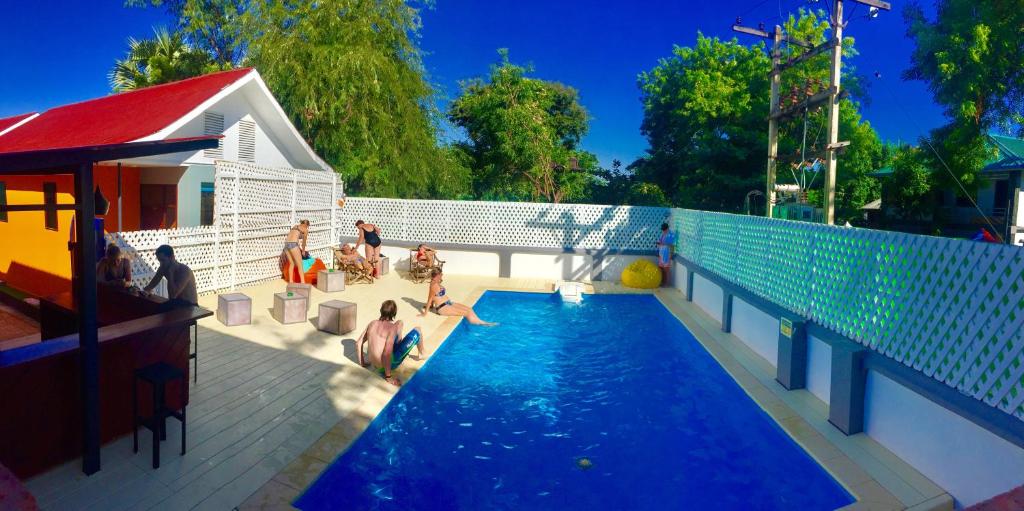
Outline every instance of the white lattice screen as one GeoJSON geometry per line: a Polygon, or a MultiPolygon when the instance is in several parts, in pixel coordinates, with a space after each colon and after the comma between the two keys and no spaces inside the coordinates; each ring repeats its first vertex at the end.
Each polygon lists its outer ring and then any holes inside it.
{"type": "Polygon", "coordinates": [[[158,267],[153,250],[163,243],[174,247],[177,258],[192,268],[200,294],[227,289],[277,278],[280,274],[278,262],[287,230],[299,220],[308,218],[311,223],[307,248],[312,255],[328,262],[332,261],[330,247],[337,238],[334,221],[335,200],[343,196],[342,187],[335,174],[321,171],[261,167],[247,163],[218,161],[216,165],[215,192],[215,226],[153,231],[141,231],[110,234],[107,238],[116,242],[132,257],[133,279],[137,285],[145,285],[158,267]]]}
{"type": "Polygon", "coordinates": [[[409,243],[443,243],[524,247],[629,250],[653,251],[661,223],[667,221],[670,213],[667,208],[565,204],[464,201],[443,201],[352,198],[338,212],[341,236],[354,237],[358,234],[353,224],[360,218],[381,228],[385,243],[391,240],[409,243]]]}
{"type": "Polygon", "coordinates": [[[678,252],[700,266],[760,296],[788,308],[969,395],[1024,419],[1024,249],[1015,246],[716,213],[676,209],[673,214],[675,229],[679,232],[678,252]]]}

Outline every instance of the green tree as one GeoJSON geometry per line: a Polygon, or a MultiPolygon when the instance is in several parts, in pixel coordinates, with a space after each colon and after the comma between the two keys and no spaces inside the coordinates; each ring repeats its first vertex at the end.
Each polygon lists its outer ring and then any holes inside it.
{"type": "Polygon", "coordinates": [[[910,66],[903,78],[927,82],[938,103],[944,107],[948,116],[955,121],[976,126],[983,132],[994,127],[1015,128],[1018,134],[1024,136],[1024,33],[1024,3],[1020,0],[938,0],[936,19],[928,20],[919,4],[910,2],[904,10],[908,36],[916,43],[910,66]]]}
{"type": "Polygon", "coordinates": [[[487,79],[478,78],[462,83],[461,94],[448,108],[448,118],[452,124],[465,129],[469,140],[468,149],[473,159],[477,194],[483,197],[527,198],[555,202],[582,199],[597,166],[596,156],[579,149],[580,138],[587,132],[589,116],[580,103],[577,90],[562,84],[527,77],[528,69],[511,63],[506,50],[500,50],[501,62],[493,67],[487,79]]]}
{"type": "Polygon", "coordinates": [[[933,178],[937,187],[958,190],[962,186],[973,194],[978,184],[977,173],[993,154],[985,142],[985,134],[991,130],[1015,131],[1019,135],[1024,135],[1024,39],[1024,3],[1019,0],[997,0],[982,2],[967,0],[939,0],[937,4],[937,16],[930,21],[917,3],[908,4],[904,11],[908,35],[915,43],[910,68],[903,74],[906,79],[926,82],[937,103],[944,107],[949,123],[933,131],[922,146],[929,146],[925,158],[934,171],[933,178]]]}
{"type": "Polygon", "coordinates": [[[125,58],[117,61],[108,76],[112,88],[116,93],[183,79],[200,75],[221,69],[205,51],[193,47],[186,43],[180,33],[171,33],[165,28],[154,28],[154,37],[150,39],[137,40],[133,38],[128,39],[129,49],[125,58]]]}
{"type": "Polygon", "coordinates": [[[422,24],[416,4],[400,0],[269,0],[257,2],[234,0],[151,0],[178,17],[179,26],[195,40],[208,40],[206,48],[220,58],[256,68],[292,121],[316,151],[344,177],[348,189],[363,195],[415,198],[432,198],[464,195],[469,191],[465,168],[437,143],[437,123],[440,115],[434,102],[435,92],[426,77],[416,36],[422,24]]]}
{"type": "Polygon", "coordinates": [[[903,146],[896,149],[892,162],[893,174],[888,178],[883,186],[883,204],[894,206],[886,209],[887,213],[901,220],[920,221],[931,220],[934,210],[934,197],[930,167],[926,156],[920,149],[910,146],[903,146]]]}

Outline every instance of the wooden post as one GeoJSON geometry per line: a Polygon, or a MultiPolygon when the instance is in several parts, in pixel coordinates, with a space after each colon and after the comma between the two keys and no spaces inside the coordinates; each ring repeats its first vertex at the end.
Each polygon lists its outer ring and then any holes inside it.
{"type": "Polygon", "coordinates": [[[839,111],[839,97],[841,77],[841,68],[843,25],[843,0],[835,0],[833,14],[835,19],[831,20],[834,43],[831,53],[831,97],[828,104],[828,129],[827,133],[828,141],[826,151],[826,170],[824,188],[824,220],[826,224],[831,225],[835,224],[835,197],[837,154],[839,111]]]}
{"type": "Polygon", "coordinates": [[[773,114],[779,111],[779,92],[781,77],[781,72],[779,68],[781,60],[782,27],[776,24],[773,36],[772,57],[772,67],[770,101],[769,136],[767,171],[766,208],[766,216],[771,218],[773,214],[773,209],[776,198],[775,191],[777,154],[778,150],[778,120],[773,114]]]}
{"type": "Polygon", "coordinates": [[[100,470],[100,449],[99,358],[97,323],[96,262],[96,240],[94,230],[95,206],[93,196],[93,169],[91,162],[79,165],[74,175],[76,200],[77,226],[77,287],[78,331],[80,347],[83,451],[83,473],[90,475],[100,470]]]}

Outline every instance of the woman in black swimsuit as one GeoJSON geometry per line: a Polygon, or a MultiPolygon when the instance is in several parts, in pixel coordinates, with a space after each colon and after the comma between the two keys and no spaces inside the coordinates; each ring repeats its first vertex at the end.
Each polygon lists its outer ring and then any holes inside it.
{"type": "Polygon", "coordinates": [[[359,234],[354,248],[356,251],[361,244],[365,244],[365,248],[366,260],[374,266],[374,272],[377,277],[380,273],[380,268],[378,265],[380,261],[380,249],[382,242],[380,236],[381,232],[379,228],[373,224],[366,223],[362,220],[358,220],[355,225],[359,234]]]}
{"type": "Polygon", "coordinates": [[[465,317],[469,323],[475,325],[494,326],[498,323],[487,322],[478,317],[474,310],[470,307],[463,304],[453,302],[446,294],[446,290],[441,284],[443,275],[440,269],[435,268],[431,273],[431,280],[426,303],[419,316],[425,316],[428,310],[432,310],[437,314],[443,316],[458,316],[465,317]]]}

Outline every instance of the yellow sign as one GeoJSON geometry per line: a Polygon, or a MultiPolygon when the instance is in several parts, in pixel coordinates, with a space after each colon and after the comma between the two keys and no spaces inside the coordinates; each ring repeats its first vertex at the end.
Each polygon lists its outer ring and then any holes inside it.
{"type": "Polygon", "coordinates": [[[781,318],[780,323],[780,333],[784,336],[788,338],[792,338],[793,328],[792,321],[787,318],[781,318]]]}

